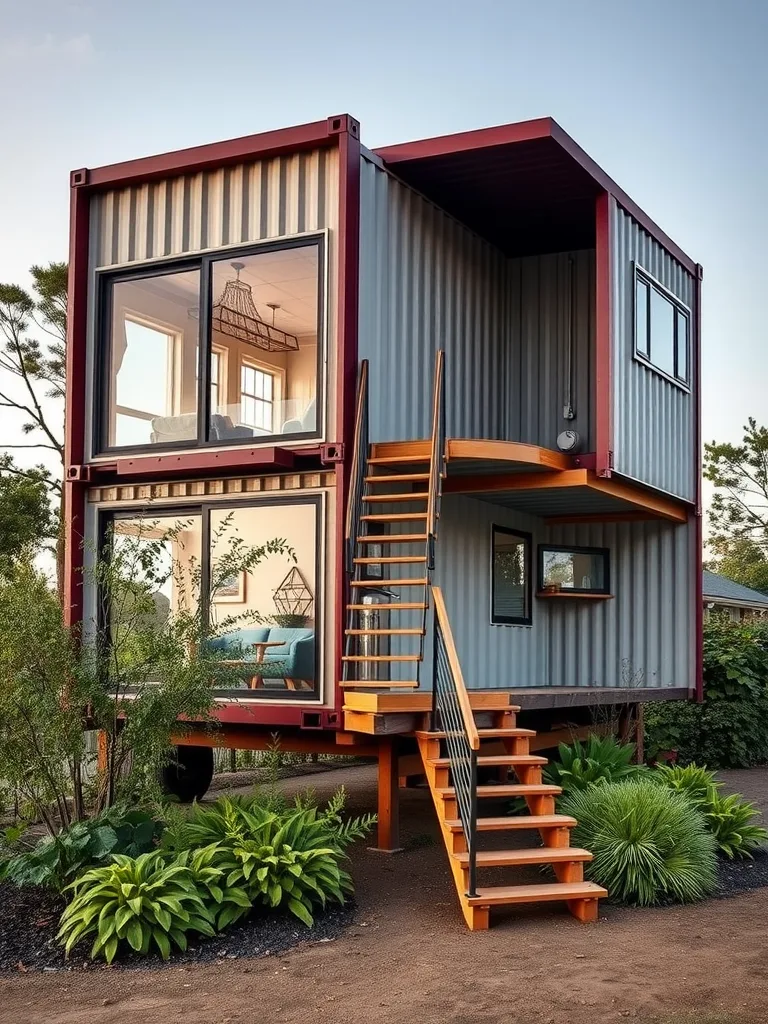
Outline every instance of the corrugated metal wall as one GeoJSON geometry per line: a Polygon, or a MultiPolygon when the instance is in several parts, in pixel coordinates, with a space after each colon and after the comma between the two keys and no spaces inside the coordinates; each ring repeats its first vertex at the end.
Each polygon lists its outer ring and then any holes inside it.
{"type": "Polygon", "coordinates": [[[338,154],[335,148],[272,158],[245,165],[223,168],[98,194],[91,200],[91,263],[95,268],[260,240],[336,226],[338,207],[338,154]]]}
{"type": "Polygon", "coordinates": [[[508,262],[509,330],[505,409],[506,413],[505,437],[555,449],[557,435],[566,427],[580,431],[586,450],[593,450],[592,423],[594,344],[594,250],[571,252],[515,259],[508,262]],[[563,419],[563,407],[569,394],[575,416],[570,422],[563,419]]]}
{"type": "MultiPolygon", "coordinates": [[[[697,459],[695,449],[695,404],[691,395],[634,359],[634,265],[635,261],[692,310],[694,299],[694,281],[689,273],[636,223],[630,215],[614,204],[612,218],[614,358],[613,363],[614,397],[614,468],[616,472],[687,500],[694,500],[697,459]]],[[[691,379],[695,380],[695,352],[691,351],[691,379]]]]}
{"type": "Polygon", "coordinates": [[[429,434],[434,353],[440,346],[446,349],[447,429],[449,436],[519,440],[554,447],[558,432],[570,425],[591,438],[591,407],[590,364],[593,332],[594,252],[584,251],[511,260],[365,156],[361,164],[360,357],[370,359],[371,403],[371,437],[375,440],[401,440],[424,437],[429,434]],[[568,337],[573,331],[572,394],[577,416],[570,424],[562,418],[569,372],[568,337]]]}
{"type": "MultiPolygon", "coordinates": [[[[542,520],[465,496],[451,495],[443,498],[434,582],[443,589],[465,679],[469,688],[542,687],[688,687],[693,685],[694,600],[690,568],[695,537],[693,527],[662,522],[613,523],[547,527],[542,520]],[[533,564],[536,575],[539,543],[571,544],[609,548],[612,599],[604,601],[534,600],[532,627],[490,625],[490,531],[493,523],[530,532],[533,536],[533,564]]],[[[423,686],[430,686],[430,667],[424,666],[423,686]]]]}
{"type": "Polygon", "coordinates": [[[456,437],[501,438],[503,374],[500,370],[506,316],[505,285],[506,261],[500,252],[366,158],[361,159],[360,301],[359,356],[370,360],[371,392],[371,440],[401,440],[428,436],[435,351],[442,346],[447,354],[446,398],[448,434],[456,437]]]}
{"type": "Polygon", "coordinates": [[[692,588],[691,560],[693,556],[694,531],[692,525],[650,522],[589,524],[551,527],[547,538],[554,543],[609,548],[612,601],[550,601],[547,659],[550,686],[639,686],[652,688],[693,686],[694,595],[692,588]]]}

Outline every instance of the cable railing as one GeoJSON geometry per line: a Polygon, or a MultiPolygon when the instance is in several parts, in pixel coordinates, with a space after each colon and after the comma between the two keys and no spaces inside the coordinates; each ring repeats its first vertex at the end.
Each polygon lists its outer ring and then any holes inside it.
{"type": "Polygon", "coordinates": [[[476,896],[477,826],[477,762],[480,740],[462,673],[441,589],[433,586],[434,622],[432,729],[444,732],[446,749],[460,819],[468,853],[468,897],[476,896]]]}

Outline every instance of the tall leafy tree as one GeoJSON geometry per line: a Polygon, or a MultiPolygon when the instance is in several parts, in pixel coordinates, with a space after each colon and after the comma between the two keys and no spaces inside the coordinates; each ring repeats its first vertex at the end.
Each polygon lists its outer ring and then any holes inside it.
{"type": "Polygon", "coordinates": [[[41,539],[51,534],[51,511],[48,490],[43,479],[36,479],[32,473],[26,476],[13,476],[0,472],[0,575],[4,574],[29,551],[33,550],[41,539]]]}
{"type": "MultiPolygon", "coordinates": [[[[0,284],[0,407],[17,416],[23,440],[11,444],[5,429],[0,456],[0,473],[5,480],[17,480],[19,487],[15,489],[8,484],[0,492],[0,502],[10,500],[11,506],[6,514],[13,520],[20,499],[29,500],[45,491],[57,509],[61,507],[64,448],[63,437],[67,316],[67,265],[61,261],[31,267],[33,292],[14,284],[0,284]],[[32,452],[52,452],[56,467],[53,471],[43,463],[31,464],[16,454],[21,450],[32,452]]],[[[58,563],[62,557],[59,514],[53,517],[36,514],[30,521],[45,529],[41,537],[58,537],[58,563]]]]}
{"type": "Polygon", "coordinates": [[[745,585],[768,592],[768,428],[759,425],[751,416],[743,429],[743,435],[740,445],[715,441],[705,444],[704,463],[704,476],[714,484],[715,490],[709,512],[712,533],[709,544],[715,558],[709,567],[745,585]]]}

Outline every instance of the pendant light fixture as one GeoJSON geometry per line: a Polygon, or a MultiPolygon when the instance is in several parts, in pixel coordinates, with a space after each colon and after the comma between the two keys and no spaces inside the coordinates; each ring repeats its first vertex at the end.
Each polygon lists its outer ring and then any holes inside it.
{"type": "Polygon", "coordinates": [[[226,282],[220,298],[213,307],[212,320],[213,328],[223,334],[266,351],[299,351],[298,337],[275,327],[275,313],[280,304],[272,303],[268,304],[272,311],[272,324],[268,324],[260,317],[253,299],[251,286],[240,279],[240,274],[246,265],[241,262],[232,262],[231,266],[237,276],[226,282]]]}

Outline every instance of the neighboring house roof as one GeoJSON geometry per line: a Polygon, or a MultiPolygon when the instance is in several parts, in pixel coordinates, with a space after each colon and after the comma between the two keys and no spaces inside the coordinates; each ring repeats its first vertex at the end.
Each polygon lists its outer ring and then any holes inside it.
{"type": "Polygon", "coordinates": [[[712,601],[734,605],[753,607],[768,608],[768,596],[750,588],[737,583],[726,577],[709,571],[703,570],[703,596],[705,601],[712,601]]]}

